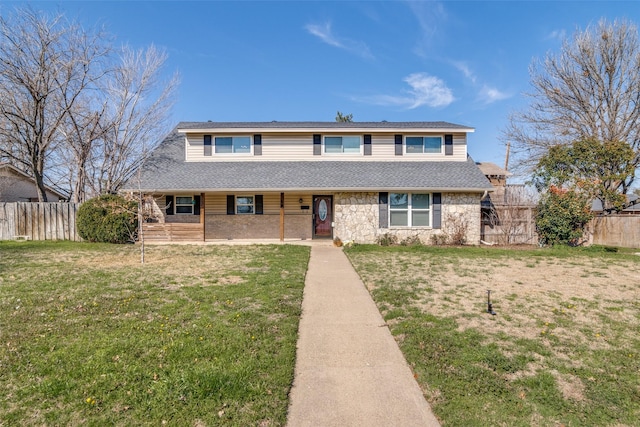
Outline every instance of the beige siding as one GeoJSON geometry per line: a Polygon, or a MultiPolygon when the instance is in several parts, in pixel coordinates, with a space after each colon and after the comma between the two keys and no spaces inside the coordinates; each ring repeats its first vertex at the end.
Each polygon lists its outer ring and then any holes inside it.
{"type": "MultiPolygon", "coordinates": [[[[252,154],[220,155],[204,156],[204,134],[187,134],[185,141],[186,147],[186,161],[192,161],[290,161],[302,160],[325,161],[426,161],[465,161],[467,154],[466,137],[465,133],[454,134],[454,155],[445,157],[444,152],[440,154],[412,155],[395,156],[394,134],[378,134],[372,133],[372,155],[357,154],[331,155],[323,154],[319,156],[313,154],[313,134],[262,134],[262,156],[256,156],[252,154]]],[[[349,133],[324,133],[321,135],[350,135],[349,133]]]]}
{"type": "MultiPolygon", "coordinates": [[[[313,135],[263,135],[262,140],[262,160],[286,160],[290,161],[295,160],[314,160],[315,156],[313,154],[313,135]]],[[[261,156],[256,156],[259,160],[261,156]]]]}
{"type": "Polygon", "coordinates": [[[210,158],[204,156],[204,134],[189,134],[185,136],[185,140],[186,148],[185,146],[186,157],[187,161],[198,161],[207,160],[210,158]]]}
{"type": "MultiPolygon", "coordinates": [[[[240,192],[236,193],[205,193],[205,209],[206,215],[226,215],[227,211],[227,194],[240,195],[246,194],[249,195],[263,194],[263,213],[266,215],[278,215],[280,212],[280,193],[268,192],[243,193],[240,192]]],[[[290,215],[295,215],[299,214],[303,215],[311,212],[312,197],[310,194],[294,193],[285,193],[285,214],[290,215]],[[308,210],[301,209],[301,206],[309,206],[308,210]],[[302,203],[299,202],[302,198],[302,203]]]]}
{"type": "Polygon", "coordinates": [[[226,194],[214,193],[205,193],[205,209],[206,215],[226,214],[226,194]]]}

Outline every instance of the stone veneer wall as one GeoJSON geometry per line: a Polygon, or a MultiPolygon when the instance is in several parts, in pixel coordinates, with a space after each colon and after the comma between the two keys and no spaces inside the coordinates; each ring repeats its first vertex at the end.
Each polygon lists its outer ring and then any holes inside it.
{"type": "MultiPolygon", "coordinates": [[[[219,215],[207,214],[205,217],[205,239],[279,239],[280,235],[280,215],[219,215]]],[[[285,215],[285,239],[311,239],[312,235],[311,223],[311,214],[285,215]]]]}
{"type": "Polygon", "coordinates": [[[334,237],[340,238],[343,242],[366,243],[374,243],[378,234],[379,213],[378,210],[378,192],[354,193],[334,193],[334,237]]]}
{"type": "Polygon", "coordinates": [[[418,228],[379,228],[378,192],[367,192],[357,193],[345,192],[334,194],[334,236],[340,238],[343,242],[366,243],[374,243],[378,237],[387,233],[397,236],[399,240],[412,236],[418,236],[424,244],[430,244],[432,234],[452,233],[456,218],[467,224],[467,243],[472,244],[479,244],[480,238],[481,207],[480,205],[481,193],[442,193],[442,229],[418,228]]]}

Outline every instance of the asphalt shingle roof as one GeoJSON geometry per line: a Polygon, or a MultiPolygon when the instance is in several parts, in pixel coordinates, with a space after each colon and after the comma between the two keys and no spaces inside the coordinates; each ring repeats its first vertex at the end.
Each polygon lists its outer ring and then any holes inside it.
{"type": "Polygon", "coordinates": [[[259,160],[247,162],[184,162],[184,135],[174,130],[154,151],[143,167],[139,183],[136,175],[125,185],[125,190],[138,190],[161,192],[172,191],[231,191],[270,190],[277,191],[310,190],[359,191],[414,190],[484,191],[492,189],[491,185],[470,157],[465,162],[455,161],[405,161],[267,161],[259,160]]]}
{"type": "Polygon", "coordinates": [[[429,122],[389,122],[385,121],[377,122],[337,122],[333,121],[329,122],[307,121],[300,122],[272,121],[270,122],[182,122],[178,124],[177,129],[187,130],[192,129],[221,129],[236,128],[240,129],[249,128],[278,129],[307,129],[311,128],[324,129],[347,129],[351,128],[390,129],[423,129],[427,128],[438,129],[449,129],[472,130],[473,128],[466,126],[441,121],[429,122]]]}

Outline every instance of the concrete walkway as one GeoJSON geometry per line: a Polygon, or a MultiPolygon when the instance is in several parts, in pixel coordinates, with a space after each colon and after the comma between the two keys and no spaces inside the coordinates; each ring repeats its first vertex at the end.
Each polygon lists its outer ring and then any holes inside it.
{"type": "Polygon", "coordinates": [[[439,426],[396,343],[364,285],[341,249],[329,246],[312,246],[309,266],[306,278],[299,332],[294,384],[291,393],[287,427],[314,426],[439,426]]]}

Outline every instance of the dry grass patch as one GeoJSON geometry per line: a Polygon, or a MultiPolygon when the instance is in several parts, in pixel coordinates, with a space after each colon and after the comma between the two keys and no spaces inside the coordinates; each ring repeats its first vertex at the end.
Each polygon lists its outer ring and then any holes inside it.
{"type": "Polygon", "coordinates": [[[636,380],[640,367],[640,258],[631,255],[592,250],[552,250],[508,251],[492,248],[385,248],[357,246],[347,252],[423,384],[427,396],[438,395],[431,404],[447,425],[598,425],[609,425],[615,421],[623,425],[640,417],[640,389],[636,380]],[[487,313],[487,289],[491,291],[495,317],[487,313]],[[486,417],[474,416],[464,405],[475,407],[486,417]]]}

